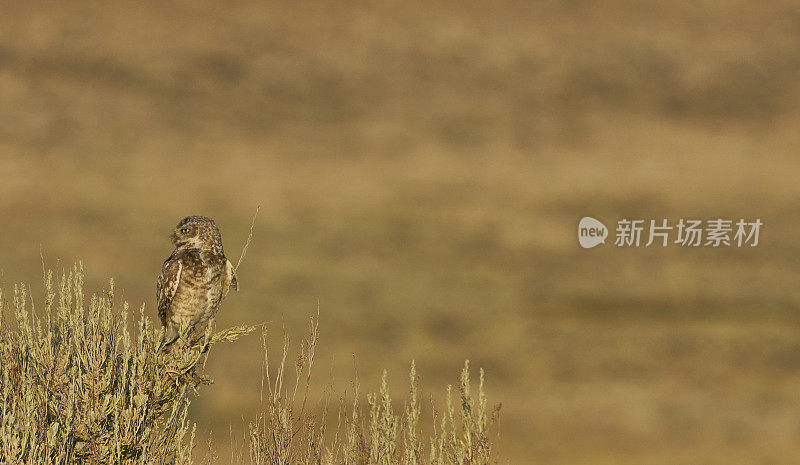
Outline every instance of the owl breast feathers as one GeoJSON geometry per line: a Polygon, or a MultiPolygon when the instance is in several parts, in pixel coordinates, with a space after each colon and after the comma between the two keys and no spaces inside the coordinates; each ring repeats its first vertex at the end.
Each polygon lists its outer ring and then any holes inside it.
{"type": "Polygon", "coordinates": [[[238,285],[232,264],[226,258],[223,251],[219,231],[213,221],[207,217],[185,217],[174,230],[171,237],[177,247],[164,263],[157,281],[157,296],[159,317],[165,328],[162,346],[166,346],[181,338],[186,344],[204,332],[206,324],[215,314],[221,302],[231,287],[238,290],[238,285]]]}

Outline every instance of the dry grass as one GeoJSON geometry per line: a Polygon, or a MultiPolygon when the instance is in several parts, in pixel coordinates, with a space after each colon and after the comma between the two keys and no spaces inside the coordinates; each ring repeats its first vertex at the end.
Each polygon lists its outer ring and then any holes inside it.
{"type": "Polygon", "coordinates": [[[420,417],[423,411],[418,376],[413,361],[409,372],[410,388],[402,413],[395,413],[384,369],[379,392],[366,395],[368,407],[362,407],[357,386],[349,402],[345,392],[340,398],[334,431],[326,431],[328,424],[326,417],[332,393],[328,390],[318,414],[312,413],[309,396],[312,386],[312,370],[318,338],[318,317],[312,317],[308,337],[302,343],[294,364],[294,380],[286,379],[289,341],[285,335],[281,357],[277,367],[270,368],[267,333],[263,332],[265,397],[261,399],[262,411],[250,426],[249,456],[251,465],[300,464],[349,465],[484,465],[497,462],[492,459],[493,444],[489,435],[498,418],[500,405],[489,408],[484,390],[484,373],[481,369],[476,399],[472,395],[469,362],[465,362],[459,385],[458,409],[453,405],[452,386],[448,386],[444,411],[439,411],[431,404],[432,430],[427,438],[420,432],[420,417]]]}

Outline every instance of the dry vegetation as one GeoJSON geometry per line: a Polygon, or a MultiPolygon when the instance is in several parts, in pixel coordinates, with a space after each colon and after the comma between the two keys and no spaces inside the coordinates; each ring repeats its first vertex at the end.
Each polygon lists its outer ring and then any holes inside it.
{"type": "Polygon", "coordinates": [[[250,426],[249,456],[251,465],[295,464],[358,465],[486,465],[499,462],[492,459],[493,441],[489,432],[497,422],[500,406],[489,407],[484,389],[484,372],[481,368],[477,396],[473,397],[468,360],[464,365],[458,387],[458,408],[454,407],[452,387],[448,385],[444,411],[439,411],[431,404],[432,430],[428,437],[421,432],[422,396],[414,361],[409,374],[410,389],[402,411],[396,414],[387,383],[387,373],[384,369],[379,391],[366,396],[368,407],[362,405],[357,384],[350,400],[346,392],[339,397],[337,416],[333,431],[327,431],[328,424],[326,420],[332,393],[327,391],[322,408],[315,411],[310,405],[311,376],[318,336],[318,318],[311,318],[309,336],[302,344],[294,365],[295,375],[293,380],[287,378],[287,357],[289,342],[285,336],[282,354],[277,367],[270,368],[266,330],[263,335],[263,346],[265,353],[264,375],[261,402],[262,411],[250,426]]]}
{"type": "Polygon", "coordinates": [[[255,328],[239,327],[211,334],[211,329],[195,348],[165,355],[157,350],[161,333],[141,311],[133,334],[129,331],[127,302],[121,311],[114,311],[114,287],[112,279],[108,290],[85,301],[83,266],[76,266],[67,274],[63,272],[56,292],[51,271],[44,278],[44,307],[38,316],[34,309],[34,301],[25,285],[14,286],[12,309],[0,291],[0,463],[11,465],[97,463],[120,464],[191,464],[195,430],[187,420],[190,392],[212,381],[199,374],[211,345],[224,340],[233,341],[255,328]],[[6,309],[15,316],[11,329],[5,322],[6,309]]]}
{"type": "MultiPolygon", "coordinates": [[[[48,260],[84,258],[98,276],[116,276],[123,300],[145,303],[145,314],[155,318],[154,280],[170,246],[165,234],[185,214],[202,213],[218,219],[229,256],[237,256],[256,204],[263,205],[242,273],[242,292],[228,297],[217,318],[221,327],[270,321],[296,335],[320,301],[323,333],[317,370],[335,377],[336,393],[346,387],[355,352],[365,391],[378,391],[384,367],[391,392],[402,392],[409,359],[429,386],[445,386],[464,357],[487,370],[493,397],[504,400],[502,454],[514,464],[712,465],[793,463],[800,454],[800,291],[800,244],[800,20],[796,0],[667,2],[614,0],[410,0],[273,2],[269,0],[134,2],[72,0],[59,2],[3,2],[0,8],[0,109],[0,277],[38,282],[40,243],[48,260]],[[588,214],[609,222],[619,218],[760,217],[765,222],[761,245],[753,250],[577,248],[575,222],[588,214]]],[[[260,378],[258,337],[216,347],[206,367],[217,383],[193,401],[191,417],[204,441],[211,429],[218,456],[228,458],[229,436],[246,437],[246,419],[258,408],[260,378]]]]}
{"type": "MultiPolygon", "coordinates": [[[[196,426],[187,420],[191,393],[214,382],[202,373],[211,346],[222,341],[234,341],[256,328],[243,326],[214,333],[211,324],[197,347],[166,352],[159,351],[160,332],[141,311],[132,336],[127,325],[128,307],[126,302],[121,311],[115,311],[113,279],[107,291],[84,300],[83,266],[77,266],[68,274],[62,273],[57,293],[53,288],[53,274],[49,271],[44,280],[44,314],[36,314],[33,299],[25,285],[14,286],[13,300],[14,327],[3,324],[7,305],[0,292],[0,463],[11,465],[46,464],[192,465],[196,426]]],[[[292,383],[286,361],[290,343],[286,335],[278,366],[270,368],[266,329],[263,334],[265,361],[260,413],[250,426],[250,465],[422,465],[487,465],[492,462],[489,429],[496,422],[499,405],[490,412],[484,391],[484,374],[482,369],[476,399],[471,396],[469,363],[465,363],[459,386],[460,407],[456,413],[448,386],[445,412],[433,410],[434,430],[427,441],[420,431],[421,402],[415,365],[410,366],[410,393],[403,415],[395,414],[384,371],[380,393],[369,395],[366,415],[356,392],[350,405],[342,395],[334,430],[326,434],[329,392],[323,409],[312,409],[309,398],[318,332],[318,318],[311,318],[309,338],[303,342],[294,366],[295,377],[292,383]]]]}

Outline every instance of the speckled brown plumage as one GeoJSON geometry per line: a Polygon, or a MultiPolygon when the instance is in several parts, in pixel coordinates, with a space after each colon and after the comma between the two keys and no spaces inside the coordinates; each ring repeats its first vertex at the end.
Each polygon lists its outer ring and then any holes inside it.
{"type": "Polygon", "coordinates": [[[170,236],[176,248],[164,263],[157,281],[157,296],[159,316],[165,329],[161,346],[167,346],[179,339],[189,343],[204,328],[209,319],[213,317],[231,286],[238,291],[238,285],[232,264],[226,258],[223,251],[220,232],[213,220],[202,216],[190,216],[181,220],[170,236]]]}

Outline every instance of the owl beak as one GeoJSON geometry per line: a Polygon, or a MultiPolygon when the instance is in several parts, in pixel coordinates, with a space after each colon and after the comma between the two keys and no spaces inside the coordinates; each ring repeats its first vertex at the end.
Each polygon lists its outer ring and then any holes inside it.
{"type": "Polygon", "coordinates": [[[169,236],[170,239],[174,246],[175,245],[177,244],[178,238],[175,232],[173,231],[169,236]]]}

